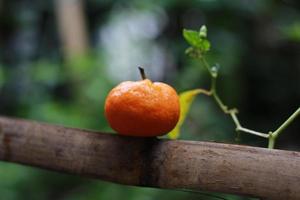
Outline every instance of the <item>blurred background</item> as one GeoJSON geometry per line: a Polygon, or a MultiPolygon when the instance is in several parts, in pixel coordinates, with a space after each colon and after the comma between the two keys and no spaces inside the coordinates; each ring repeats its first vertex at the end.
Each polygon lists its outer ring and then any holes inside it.
{"type": "MultiPolygon", "coordinates": [[[[109,90],[121,81],[140,79],[137,66],[143,66],[148,76],[155,81],[162,81],[173,85],[179,92],[200,87],[209,88],[210,79],[204,68],[197,62],[185,56],[184,51],[188,46],[182,36],[182,28],[198,30],[204,23],[208,28],[208,37],[213,45],[207,58],[210,64],[219,63],[221,67],[218,88],[221,98],[231,107],[237,107],[242,125],[255,130],[265,132],[276,129],[300,104],[300,2],[295,0],[268,1],[264,0],[190,0],[184,1],[168,0],[162,1],[114,0],[58,0],[54,1],[22,0],[0,0],[0,115],[30,119],[72,127],[85,128],[103,131],[111,131],[103,115],[104,100],[109,90]]],[[[131,200],[170,199],[174,200],[191,199],[218,199],[193,193],[125,186],[37,169],[4,162],[0,162],[0,200],[35,200],[46,199],[71,200],[118,199],[131,200]]],[[[224,115],[210,98],[198,95],[183,127],[181,139],[236,143],[234,125],[230,118],[224,115]]],[[[289,150],[300,150],[300,125],[299,120],[291,124],[278,139],[277,148],[289,150]]],[[[267,140],[241,133],[240,144],[267,147],[267,140]]],[[[251,198],[217,194],[227,199],[238,200],[251,198]]]]}

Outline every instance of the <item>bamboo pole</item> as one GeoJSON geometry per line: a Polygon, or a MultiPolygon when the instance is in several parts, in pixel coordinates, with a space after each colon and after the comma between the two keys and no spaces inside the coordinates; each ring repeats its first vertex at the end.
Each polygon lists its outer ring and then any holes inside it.
{"type": "Polygon", "coordinates": [[[90,177],[122,184],[172,189],[179,188],[220,192],[252,196],[265,199],[280,200],[295,200],[300,199],[300,153],[291,151],[275,150],[237,145],[193,141],[165,140],[153,138],[141,138],[125,137],[109,134],[71,128],[24,120],[0,117],[0,160],[28,165],[56,171],[90,177]]]}
{"type": "Polygon", "coordinates": [[[89,45],[88,44],[88,37],[84,13],[83,2],[82,0],[55,0],[55,8],[58,26],[59,31],[65,58],[70,61],[77,57],[77,56],[81,56],[87,54],[89,45]]]}

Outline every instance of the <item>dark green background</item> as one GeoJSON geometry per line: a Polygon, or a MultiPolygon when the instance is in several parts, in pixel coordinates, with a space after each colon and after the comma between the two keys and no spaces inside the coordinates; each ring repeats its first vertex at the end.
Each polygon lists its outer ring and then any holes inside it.
{"type": "MultiPolygon", "coordinates": [[[[300,3],[295,0],[276,1],[258,0],[244,0],[152,1],[131,0],[127,1],[93,0],[85,1],[84,6],[91,51],[88,55],[76,58],[69,62],[64,59],[59,36],[53,1],[32,1],[0,0],[0,115],[26,118],[73,127],[86,128],[104,131],[111,131],[103,115],[104,100],[109,90],[115,85],[128,77],[133,80],[138,79],[137,65],[143,65],[148,73],[156,81],[166,82],[174,86],[179,92],[199,87],[208,88],[210,79],[206,71],[195,61],[185,56],[184,51],[187,45],[182,36],[182,28],[197,29],[205,23],[208,28],[208,37],[213,45],[207,59],[212,64],[219,63],[221,67],[218,90],[225,103],[239,108],[241,123],[246,127],[265,132],[276,129],[300,104],[300,3]],[[116,37],[106,37],[112,34],[116,37]]],[[[24,200],[55,199],[63,200],[104,199],[144,200],[157,199],[216,199],[193,193],[124,186],[36,169],[34,168],[0,162],[0,200],[24,200]]],[[[235,128],[230,118],[224,115],[210,98],[199,95],[193,105],[183,129],[182,139],[193,140],[218,141],[235,144],[235,128]]],[[[278,139],[276,148],[291,150],[300,150],[299,137],[300,124],[298,118],[278,139]]],[[[250,145],[266,147],[267,141],[258,137],[242,134],[240,143],[250,145]]],[[[229,195],[222,195],[228,199],[248,199],[229,195]]]]}

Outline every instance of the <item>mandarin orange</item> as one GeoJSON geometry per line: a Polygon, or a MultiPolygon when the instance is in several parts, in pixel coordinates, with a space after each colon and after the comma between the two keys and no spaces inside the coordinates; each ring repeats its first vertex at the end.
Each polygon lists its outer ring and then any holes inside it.
{"type": "Polygon", "coordinates": [[[175,90],[167,84],[159,82],[153,82],[146,78],[142,68],[140,68],[143,80],[139,81],[126,81],[121,83],[111,90],[106,99],[105,104],[105,115],[111,127],[121,135],[147,137],[160,136],[165,134],[172,130],[176,125],[179,119],[180,113],[180,109],[179,98],[175,90]]]}

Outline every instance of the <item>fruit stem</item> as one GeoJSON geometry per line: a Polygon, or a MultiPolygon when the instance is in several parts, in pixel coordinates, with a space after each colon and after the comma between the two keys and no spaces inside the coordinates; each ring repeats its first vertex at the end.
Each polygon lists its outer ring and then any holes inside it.
{"type": "Polygon", "coordinates": [[[143,80],[147,79],[147,77],[146,77],[144,68],[140,67],[138,67],[138,68],[140,72],[140,74],[143,80]]]}

